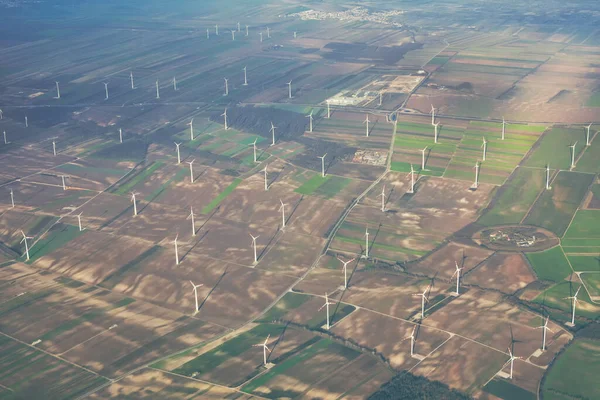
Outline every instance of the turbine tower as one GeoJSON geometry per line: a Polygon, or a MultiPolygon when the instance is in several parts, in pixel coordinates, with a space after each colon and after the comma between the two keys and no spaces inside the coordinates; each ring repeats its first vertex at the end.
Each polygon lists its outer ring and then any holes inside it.
{"type": "Polygon", "coordinates": [[[11,208],[15,209],[14,195],[12,187],[10,190],[11,206],[11,208]]]}
{"type": "Polygon", "coordinates": [[[417,326],[415,325],[410,335],[403,340],[407,340],[410,339],[411,341],[410,350],[410,354],[412,358],[414,355],[414,354],[415,334],[417,326]]]}
{"type": "Polygon", "coordinates": [[[412,163],[410,164],[411,170],[410,172],[411,176],[411,187],[408,193],[413,194],[414,192],[415,181],[414,178],[414,174],[415,172],[412,163]]]}
{"type": "Polygon", "coordinates": [[[425,171],[425,152],[427,151],[428,147],[427,145],[424,149],[420,150],[422,153],[422,157],[421,170],[424,171],[425,171]]]}
{"type": "Polygon", "coordinates": [[[586,146],[590,146],[590,130],[592,126],[592,123],[590,123],[586,128],[587,132],[586,133],[586,146]]]}
{"type": "Polygon", "coordinates": [[[130,77],[131,89],[135,89],[134,83],[134,79],[132,71],[130,71],[130,77]]]}
{"type": "Polygon", "coordinates": [[[231,30],[232,40],[233,41],[235,41],[235,30],[231,30]]]}
{"type": "Polygon", "coordinates": [[[305,117],[309,118],[309,132],[313,132],[313,114],[311,110],[311,113],[307,116],[305,117]]]}
{"type": "Polygon", "coordinates": [[[55,156],[57,155],[56,150],[56,144],[55,140],[52,140],[53,150],[53,155],[55,156]]]}
{"type": "Polygon", "coordinates": [[[138,215],[136,199],[136,194],[137,193],[133,192],[130,194],[132,195],[131,200],[133,202],[134,212],[134,216],[136,216],[138,215]]]}
{"type": "Polygon", "coordinates": [[[0,120],[4,119],[3,118],[3,112],[0,108],[0,120]]]}
{"type": "Polygon", "coordinates": [[[237,22],[237,31],[240,32],[241,30],[240,22],[237,22]]]}
{"type": "Polygon", "coordinates": [[[176,163],[180,164],[181,163],[180,152],[180,147],[181,143],[178,143],[174,142],[174,143],[176,146],[177,158],[178,162],[176,163]]]}
{"type": "Polygon", "coordinates": [[[266,366],[267,364],[267,351],[271,351],[267,346],[270,336],[270,334],[269,334],[264,342],[265,343],[257,344],[253,345],[253,347],[263,347],[263,365],[266,366]]]}
{"type": "Polygon", "coordinates": [[[542,329],[543,331],[542,347],[542,351],[545,351],[546,349],[546,341],[547,331],[553,332],[552,330],[548,328],[549,317],[547,317],[543,325],[540,326],[535,329],[542,329]]]}
{"type": "Polygon", "coordinates": [[[190,177],[191,183],[194,183],[193,165],[195,159],[192,160],[188,162],[188,163],[190,167],[190,177]]]}
{"type": "Polygon", "coordinates": [[[322,173],[322,177],[325,177],[325,165],[324,161],[326,156],[327,156],[327,153],[326,152],[323,156],[317,157],[321,159],[322,173]]]}
{"type": "Polygon", "coordinates": [[[382,191],[378,197],[381,197],[381,211],[385,213],[385,185],[383,185],[382,190],[382,191]]]}
{"type": "Polygon", "coordinates": [[[276,127],[274,125],[272,121],[271,123],[271,127],[270,131],[272,134],[272,141],[271,146],[275,145],[275,131],[276,127]]]}
{"type": "Polygon", "coordinates": [[[58,99],[62,98],[60,97],[60,93],[59,82],[58,81],[54,82],[56,83],[57,96],[54,98],[58,99]]]}
{"type": "Polygon", "coordinates": [[[571,169],[574,169],[575,167],[575,156],[577,141],[574,144],[569,146],[571,149],[571,169]]]}
{"type": "Polygon", "coordinates": [[[260,41],[262,44],[263,40],[263,32],[259,32],[260,37],[260,41]]]}
{"type": "Polygon", "coordinates": [[[379,106],[382,106],[383,97],[381,96],[383,96],[383,92],[381,90],[379,93],[379,106]]]}
{"type": "Polygon", "coordinates": [[[365,121],[362,123],[366,124],[366,137],[369,137],[369,117],[368,113],[367,113],[365,121]]]}
{"type": "Polygon", "coordinates": [[[78,223],[78,227],[80,232],[83,231],[81,219],[82,213],[81,213],[77,215],[78,223]]]}
{"type": "Polygon", "coordinates": [[[431,124],[434,125],[435,125],[435,109],[432,103],[431,108],[431,117],[432,115],[431,124]]]}
{"type": "Polygon", "coordinates": [[[256,236],[256,237],[251,234],[250,235],[252,239],[252,243],[254,258],[254,264],[257,264],[258,262],[258,256],[257,251],[256,240],[261,236],[256,236]]]}
{"type": "Polygon", "coordinates": [[[29,261],[30,259],[29,248],[27,239],[33,239],[33,237],[29,237],[25,235],[23,231],[21,229],[21,231],[23,238],[20,243],[23,243],[24,241],[25,246],[25,250],[26,260],[29,261]]]}
{"type": "Polygon", "coordinates": [[[515,357],[512,352],[510,348],[508,348],[508,350],[510,357],[509,361],[506,363],[510,363],[510,370],[509,379],[511,379],[513,378],[513,374],[514,360],[517,359],[521,359],[521,357],[515,357]]]}
{"type": "Polygon", "coordinates": [[[253,160],[255,164],[257,161],[257,150],[256,145],[258,138],[256,138],[254,142],[249,145],[253,146],[253,160]]]}
{"type": "Polygon", "coordinates": [[[189,281],[193,287],[193,292],[195,296],[195,313],[193,314],[197,314],[199,311],[198,293],[197,288],[198,288],[204,285],[202,284],[195,285],[191,280],[189,281]]]}
{"type": "Polygon", "coordinates": [[[269,27],[265,28],[267,29],[267,38],[271,39],[269,38],[271,38],[270,35],[270,28],[269,27]]]}
{"type": "Polygon", "coordinates": [[[463,268],[459,268],[458,264],[455,260],[455,265],[456,269],[454,273],[451,278],[451,279],[455,277],[453,276],[456,276],[456,295],[457,297],[460,293],[459,294],[460,280],[461,272],[463,268]]]}
{"type": "Polygon", "coordinates": [[[7,138],[6,131],[3,131],[4,144],[8,144],[7,138]]]}
{"type": "Polygon", "coordinates": [[[267,169],[267,165],[265,165],[264,172],[264,185],[265,191],[268,191],[268,180],[267,169]]]}
{"type": "Polygon", "coordinates": [[[348,285],[347,274],[347,265],[355,260],[355,258],[352,259],[347,261],[344,261],[338,257],[337,259],[343,264],[344,278],[344,289],[347,289],[348,285]]]}
{"type": "Polygon", "coordinates": [[[327,119],[330,119],[331,114],[330,113],[330,101],[328,100],[326,100],[327,108],[327,119]]]}
{"type": "Polygon", "coordinates": [[[173,77],[172,84],[173,82],[173,87],[174,91],[177,91],[177,84],[176,77],[173,77]]]}
{"type": "Polygon", "coordinates": [[[192,232],[192,236],[196,236],[195,218],[195,214],[193,212],[193,207],[190,207],[190,213],[188,217],[189,218],[191,218],[192,232]]]}
{"type": "Polygon", "coordinates": [[[159,88],[159,81],[157,78],[156,83],[156,99],[160,99],[159,88]]]}
{"type": "Polygon", "coordinates": [[[329,330],[330,328],[330,322],[329,309],[329,305],[333,305],[334,303],[329,302],[327,293],[325,293],[325,303],[320,307],[318,311],[322,310],[325,306],[326,310],[326,329],[329,330]]]}
{"type": "Polygon", "coordinates": [[[483,150],[482,160],[485,161],[486,161],[487,149],[487,143],[488,143],[485,137],[483,137],[482,146],[481,146],[483,150]]]}
{"type": "Polygon", "coordinates": [[[105,82],[104,84],[105,88],[105,100],[108,100],[109,98],[108,85],[109,84],[105,82]]]}
{"type": "Polygon", "coordinates": [[[219,35],[218,24],[216,24],[215,27],[215,34],[218,36],[219,35]]]}
{"type": "Polygon", "coordinates": [[[228,79],[226,78],[224,78],[225,86],[225,91],[224,96],[228,96],[229,92],[228,85],[228,79]]]}
{"type": "Polygon", "coordinates": [[[208,27],[206,30],[207,35],[207,39],[210,39],[210,32],[208,27]]]}
{"type": "Polygon", "coordinates": [[[248,37],[249,35],[249,26],[247,25],[244,27],[246,28],[246,32],[245,36],[248,37]]]}
{"type": "Polygon", "coordinates": [[[65,180],[65,176],[63,175],[61,175],[62,185],[63,191],[66,191],[67,189],[65,180]]]}
{"type": "Polygon", "coordinates": [[[572,327],[576,326],[575,325],[575,320],[576,306],[578,302],[577,296],[581,288],[581,285],[576,292],[574,296],[563,298],[566,299],[572,299],[572,319],[570,325],[572,327]]]}
{"type": "Polygon", "coordinates": [[[438,129],[439,123],[435,123],[434,125],[433,123],[434,129],[434,143],[437,144],[438,142],[438,129]]]}
{"type": "Polygon", "coordinates": [[[194,139],[194,135],[193,124],[194,118],[191,118],[190,123],[188,124],[190,127],[190,140],[193,141],[194,139]]]}
{"type": "Polygon", "coordinates": [[[502,119],[502,134],[501,139],[504,140],[505,140],[505,131],[506,123],[504,117],[502,119]]]}
{"type": "Polygon", "coordinates": [[[25,127],[28,128],[28,117],[26,116],[24,117],[25,121],[25,127]]]}
{"type": "Polygon", "coordinates": [[[421,319],[424,319],[425,317],[425,313],[424,315],[425,309],[425,303],[428,302],[428,298],[426,294],[429,290],[430,288],[430,284],[423,292],[418,294],[415,294],[412,296],[421,297],[421,319]]]}
{"type": "Polygon", "coordinates": [[[179,265],[180,263],[179,257],[178,254],[178,246],[177,239],[178,241],[178,236],[177,234],[173,242],[174,244],[175,251],[176,265],[179,265]]]}
{"type": "Polygon", "coordinates": [[[297,37],[297,32],[295,31],[294,30],[293,35],[294,39],[298,38],[297,37]]]}
{"type": "Polygon", "coordinates": [[[365,258],[368,258],[369,256],[369,236],[368,227],[367,225],[365,232],[365,258]]]}
{"type": "Polygon", "coordinates": [[[288,93],[289,99],[292,99],[292,81],[291,79],[288,83],[288,93]]]}
{"type": "Polygon", "coordinates": [[[225,109],[223,114],[220,115],[224,117],[224,129],[227,130],[228,130],[227,117],[227,109],[225,109]]]}
{"type": "Polygon", "coordinates": [[[546,190],[547,190],[551,189],[550,184],[550,168],[549,164],[547,164],[546,169],[546,190]]]}
{"type": "Polygon", "coordinates": [[[282,229],[284,229],[286,225],[285,210],[285,205],[281,199],[280,198],[281,207],[280,205],[279,211],[281,211],[282,215],[282,229]]]}
{"type": "Polygon", "coordinates": [[[248,85],[247,76],[247,68],[246,65],[243,69],[244,73],[244,81],[243,86],[247,86],[248,85]]]}
{"type": "Polygon", "coordinates": [[[480,166],[479,161],[477,161],[474,168],[475,170],[475,181],[473,185],[474,188],[478,188],[479,182],[479,170],[480,166]]]}

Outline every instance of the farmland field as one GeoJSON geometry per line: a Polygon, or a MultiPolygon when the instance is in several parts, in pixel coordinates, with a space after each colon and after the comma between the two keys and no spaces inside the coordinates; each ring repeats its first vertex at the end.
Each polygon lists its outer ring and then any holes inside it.
{"type": "Polygon", "coordinates": [[[538,279],[543,280],[547,280],[555,282],[559,282],[563,280],[573,272],[561,247],[559,246],[539,253],[527,253],[526,257],[527,257],[537,275],[538,279]]]}

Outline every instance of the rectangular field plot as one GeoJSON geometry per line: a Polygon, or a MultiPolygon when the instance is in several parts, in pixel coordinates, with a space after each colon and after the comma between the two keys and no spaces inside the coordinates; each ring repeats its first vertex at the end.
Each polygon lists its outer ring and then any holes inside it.
{"type": "Polygon", "coordinates": [[[539,280],[544,280],[556,282],[560,282],[567,278],[573,272],[565,255],[560,245],[553,248],[542,252],[527,253],[526,256],[534,270],[539,280]]]}
{"type": "Polygon", "coordinates": [[[600,242],[600,222],[600,210],[578,210],[567,231],[564,236],[565,239],[596,239],[600,242]]]}
{"type": "Polygon", "coordinates": [[[561,237],[569,225],[573,216],[587,193],[588,189],[594,178],[594,175],[565,171],[561,171],[553,182],[551,190],[544,191],[535,203],[523,223],[538,226],[545,228],[553,232],[561,237]]]}
{"type": "MultiPolygon", "coordinates": [[[[576,282],[566,281],[560,282],[546,290],[535,298],[534,302],[549,307],[552,317],[566,322],[571,320],[572,305],[572,301],[566,298],[573,296],[578,289],[582,284],[577,280],[576,282]]],[[[600,314],[600,306],[591,302],[588,292],[582,287],[578,296],[578,303],[576,311],[576,324],[577,318],[582,317],[589,319],[597,318],[600,314]]]]}
{"type": "Polygon", "coordinates": [[[549,164],[551,168],[556,169],[568,170],[571,165],[571,151],[568,146],[573,145],[577,140],[578,144],[575,149],[575,159],[584,150],[585,138],[583,131],[579,128],[552,128],[544,134],[539,142],[525,161],[523,165],[533,167],[544,168],[549,164]]]}
{"type": "Polygon", "coordinates": [[[600,272],[600,258],[599,260],[600,248],[596,255],[590,256],[567,255],[569,261],[573,269],[578,272],[600,272]]]}

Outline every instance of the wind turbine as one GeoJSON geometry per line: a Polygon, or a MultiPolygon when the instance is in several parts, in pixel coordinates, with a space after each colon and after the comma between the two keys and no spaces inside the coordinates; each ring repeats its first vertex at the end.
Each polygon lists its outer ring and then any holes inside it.
{"type": "Polygon", "coordinates": [[[195,285],[191,280],[189,282],[191,283],[193,287],[193,291],[195,296],[195,314],[199,312],[198,291],[197,290],[197,288],[198,288],[204,285],[202,284],[195,285]]]}
{"type": "Polygon", "coordinates": [[[228,130],[227,117],[227,109],[225,109],[223,114],[220,115],[224,117],[224,129],[227,130],[228,130]]]}
{"type": "Polygon", "coordinates": [[[326,152],[323,156],[317,157],[321,159],[322,173],[322,177],[325,177],[325,165],[324,161],[326,156],[327,156],[327,154],[326,152]]]}
{"type": "Polygon", "coordinates": [[[65,180],[65,176],[63,175],[61,175],[62,183],[63,190],[66,191],[67,189],[65,180]]]}
{"type": "Polygon", "coordinates": [[[477,161],[474,168],[475,170],[475,181],[473,186],[474,188],[478,188],[479,180],[479,170],[480,166],[479,161],[477,161]]]}
{"type": "Polygon", "coordinates": [[[119,137],[120,143],[123,143],[123,141],[122,128],[119,128],[119,137]]]}
{"type": "Polygon", "coordinates": [[[263,32],[259,32],[260,37],[260,41],[262,44],[263,40],[263,32]]]}
{"type": "Polygon", "coordinates": [[[297,32],[295,31],[294,30],[293,35],[294,39],[298,38],[297,37],[297,32]]]}
{"type": "Polygon", "coordinates": [[[270,131],[272,134],[272,142],[271,146],[275,145],[275,131],[276,127],[274,125],[272,121],[271,123],[271,127],[270,131]]]}
{"type": "Polygon", "coordinates": [[[367,112],[366,117],[366,118],[364,122],[362,123],[366,124],[366,137],[369,137],[369,116],[367,112]]]}
{"type": "Polygon", "coordinates": [[[131,89],[135,89],[134,83],[134,79],[132,71],[130,71],[130,75],[131,89]]]}
{"type": "Polygon", "coordinates": [[[237,22],[237,31],[240,32],[241,30],[240,22],[237,22]]]}
{"type": "Polygon", "coordinates": [[[15,208],[14,197],[13,189],[11,187],[10,191],[11,203],[11,208],[15,208]]]}
{"type": "Polygon", "coordinates": [[[460,280],[461,272],[463,268],[459,268],[458,264],[455,260],[455,265],[456,269],[454,273],[451,278],[451,279],[454,278],[455,275],[457,279],[456,282],[456,293],[457,297],[459,294],[460,280]]]}
{"type": "Polygon", "coordinates": [[[438,129],[439,123],[435,123],[434,125],[433,123],[434,129],[434,143],[437,144],[438,142],[438,129]]]}
{"type": "Polygon", "coordinates": [[[105,87],[105,100],[108,100],[109,99],[108,84],[108,83],[104,82],[106,83],[103,83],[105,87]]]}
{"type": "Polygon", "coordinates": [[[551,188],[550,185],[550,167],[548,163],[546,166],[546,190],[549,190],[551,188]]]}
{"type": "Polygon", "coordinates": [[[6,131],[3,131],[4,144],[6,144],[4,145],[8,144],[7,138],[6,131]]]}
{"type": "Polygon", "coordinates": [[[385,185],[383,185],[381,194],[377,196],[380,197],[381,197],[381,211],[384,212],[385,212],[385,185]]]}
{"type": "Polygon", "coordinates": [[[330,101],[328,100],[326,100],[327,108],[327,119],[330,119],[330,101]]]}
{"type": "Polygon", "coordinates": [[[421,297],[421,319],[424,319],[425,317],[425,313],[424,315],[425,309],[425,303],[428,302],[428,298],[426,294],[429,290],[430,288],[430,284],[423,292],[418,294],[414,294],[413,296],[421,297]]]}
{"type": "Polygon", "coordinates": [[[54,98],[58,99],[62,98],[60,97],[60,93],[59,82],[58,81],[54,82],[56,83],[57,96],[54,98]]]}
{"type": "Polygon", "coordinates": [[[235,41],[235,30],[231,30],[232,40],[233,41],[235,41]]]}
{"type": "Polygon", "coordinates": [[[176,265],[179,265],[180,263],[179,257],[178,254],[178,246],[177,239],[178,241],[178,236],[177,234],[173,242],[174,244],[175,251],[176,265]]]}
{"type": "Polygon", "coordinates": [[[417,326],[415,325],[409,337],[404,338],[404,340],[406,340],[410,339],[411,341],[410,350],[410,354],[412,358],[414,355],[414,354],[415,334],[417,326]]]}
{"type": "Polygon", "coordinates": [[[3,112],[0,108],[0,120],[4,119],[3,118],[3,112]]]}
{"type": "Polygon", "coordinates": [[[132,194],[131,201],[133,202],[134,212],[134,216],[137,216],[138,212],[137,211],[136,194],[135,192],[130,193],[132,194]]]}
{"type": "Polygon", "coordinates": [[[56,144],[55,140],[52,140],[53,150],[53,155],[55,156],[57,155],[56,150],[56,144]]]}
{"type": "Polygon", "coordinates": [[[268,191],[268,182],[267,169],[267,165],[265,165],[264,172],[264,185],[265,191],[268,191]]]}
{"type": "Polygon", "coordinates": [[[487,143],[488,143],[485,137],[483,137],[482,142],[482,146],[481,146],[483,150],[482,160],[485,161],[486,161],[487,149],[487,143]]]}
{"type": "Polygon", "coordinates": [[[267,29],[267,38],[271,39],[269,38],[271,38],[270,35],[270,28],[269,27],[265,28],[267,29]]]}
{"type": "Polygon", "coordinates": [[[160,99],[159,88],[159,81],[157,78],[156,83],[156,99],[160,99]]]}
{"type": "Polygon", "coordinates": [[[244,27],[246,28],[246,32],[245,36],[248,37],[249,35],[249,26],[247,25],[244,27]]]}
{"type": "Polygon", "coordinates": [[[382,106],[382,102],[383,98],[382,99],[383,94],[384,93],[380,91],[379,94],[379,106],[382,106]]]}
{"type": "Polygon", "coordinates": [[[505,131],[506,123],[504,117],[502,119],[502,134],[501,139],[504,140],[505,140],[505,131]]]}
{"type": "Polygon", "coordinates": [[[577,140],[574,144],[569,146],[571,149],[571,169],[574,169],[575,167],[575,154],[577,142],[577,140]]]}
{"type": "Polygon", "coordinates": [[[78,227],[80,232],[84,230],[82,227],[81,217],[82,213],[81,213],[77,215],[78,223],[78,227]]]}
{"type": "Polygon", "coordinates": [[[255,164],[257,161],[257,151],[256,145],[258,138],[256,138],[254,142],[249,145],[253,146],[253,160],[255,164]]]}
{"type": "Polygon", "coordinates": [[[219,33],[218,26],[216,23],[215,28],[215,33],[218,37],[219,33]]]}
{"type": "Polygon", "coordinates": [[[285,205],[281,199],[280,200],[281,205],[279,211],[283,212],[282,213],[282,229],[284,229],[286,225],[285,210],[285,205]]]}
{"type": "Polygon", "coordinates": [[[591,122],[586,128],[587,129],[586,136],[586,146],[590,146],[590,131],[592,124],[591,122]]]}
{"type": "Polygon", "coordinates": [[[307,116],[305,117],[309,118],[309,132],[313,132],[313,114],[311,110],[311,113],[307,116]]]}
{"type": "Polygon", "coordinates": [[[431,122],[432,125],[435,125],[435,109],[432,103],[431,108],[431,113],[432,117],[431,122]]]}
{"type": "Polygon", "coordinates": [[[365,232],[365,258],[368,258],[369,256],[369,236],[368,227],[367,225],[365,232]]]}
{"type": "Polygon", "coordinates": [[[176,77],[173,77],[172,83],[173,81],[173,87],[174,91],[177,91],[177,84],[176,77]]]}
{"type": "Polygon", "coordinates": [[[25,250],[26,260],[29,261],[30,259],[29,248],[27,240],[29,239],[33,239],[33,237],[29,237],[25,235],[23,231],[21,229],[21,231],[23,238],[20,243],[25,243],[25,250]]]}
{"type": "Polygon", "coordinates": [[[289,99],[292,99],[292,81],[291,79],[288,83],[288,91],[289,99]]]}
{"type": "Polygon", "coordinates": [[[509,379],[511,379],[513,378],[513,374],[514,360],[517,359],[521,359],[521,357],[515,357],[512,352],[510,348],[508,348],[508,350],[510,357],[509,361],[506,363],[510,363],[510,370],[509,379]]]}
{"type": "Polygon", "coordinates": [[[414,175],[415,172],[412,164],[410,164],[411,170],[410,172],[411,176],[411,187],[408,193],[413,194],[414,192],[414,188],[415,184],[414,175]]]}
{"type": "Polygon", "coordinates": [[[326,308],[326,329],[329,330],[330,328],[329,306],[329,305],[333,305],[334,303],[329,302],[327,293],[325,293],[325,303],[320,307],[318,311],[322,310],[325,306],[326,308]]]}
{"type": "Polygon", "coordinates": [[[252,244],[254,256],[254,264],[257,264],[258,260],[257,249],[256,244],[256,240],[261,236],[256,236],[256,237],[251,234],[250,235],[252,239],[252,244]]]}
{"type": "Polygon", "coordinates": [[[26,116],[24,117],[25,121],[25,127],[28,128],[28,117],[26,116]]]}
{"type": "Polygon", "coordinates": [[[190,207],[190,213],[188,217],[189,218],[191,218],[192,230],[192,236],[196,236],[195,219],[195,214],[193,213],[193,209],[194,208],[190,207]]]}
{"type": "Polygon", "coordinates": [[[264,342],[265,343],[257,344],[253,345],[253,347],[263,347],[263,363],[266,367],[267,363],[267,351],[271,351],[267,346],[270,336],[270,334],[269,334],[264,342]]]}
{"type": "Polygon", "coordinates": [[[543,331],[542,350],[543,351],[547,350],[546,349],[546,339],[547,331],[553,332],[549,327],[548,329],[549,316],[548,316],[545,321],[544,324],[536,328],[537,329],[542,329],[543,331]]]}
{"type": "Polygon", "coordinates": [[[424,149],[420,150],[422,153],[422,161],[421,170],[424,171],[425,171],[425,152],[427,151],[428,147],[427,145],[424,149]]]}
{"type": "Polygon", "coordinates": [[[225,91],[224,96],[228,96],[229,92],[228,87],[228,79],[226,78],[224,78],[225,86],[225,91]]]}
{"type": "Polygon", "coordinates": [[[247,86],[248,85],[247,76],[247,68],[246,65],[243,69],[244,73],[244,81],[243,86],[247,86]]]}
{"type": "Polygon", "coordinates": [[[342,260],[338,257],[337,259],[343,264],[344,278],[344,289],[347,289],[347,282],[348,284],[347,275],[347,265],[355,260],[355,258],[351,259],[352,260],[344,261],[342,260]]]}
{"type": "Polygon", "coordinates": [[[174,143],[176,146],[177,156],[178,164],[182,163],[181,162],[180,153],[180,147],[181,143],[178,143],[174,142],[174,143]]]}
{"type": "Polygon", "coordinates": [[[195,160],[196,159],[192,159],[194,160],[188,161],[188,163],[190,166],[190,178],[192,184],[194,182],[193,165],[193,164],[195,160]]]}
{"type": "Polygon", "coordinates": [[[572,315],[571,326],[575,326],[575,318],[576,306],[578,302],[577,297],[579,292],[581,288],[581,285],[577,290],[574,296],[563,298],[566,299],[571,299],[573,300],[572,305],[572,315]]]}
{"type": "Polygon", "coordinates": [[[207,35],[207,39],[210,39],[210,32],[208,27],[206,30],[207,35]]]}
{"type": "Polygon", "coordinates": [[[188,124],[190,127],[190,140],[193,141],[194,139],[194,135],[193,124],[194,118],[191,118],[190,123],[188,124]]]}

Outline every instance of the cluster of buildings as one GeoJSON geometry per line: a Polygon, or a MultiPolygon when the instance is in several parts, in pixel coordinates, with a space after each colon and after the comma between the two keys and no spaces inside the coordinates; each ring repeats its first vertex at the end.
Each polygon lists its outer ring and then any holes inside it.
{"type": "Polygon", "coordinates": [[[320,20],[333,19],[341,21],[368,21],[398,27],[402,27],[402,24],[397,22],[391,21],[392,17],[401,15],[405,12],[398,10],[369,13],[368,9],[361,7],[355,7],[345,11],[329,12],[314,10],[313,9],[288,15],[291,17],[297,17],[303,20],[320,20]]]}

